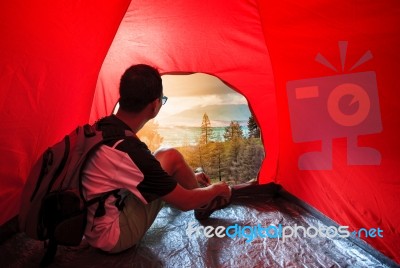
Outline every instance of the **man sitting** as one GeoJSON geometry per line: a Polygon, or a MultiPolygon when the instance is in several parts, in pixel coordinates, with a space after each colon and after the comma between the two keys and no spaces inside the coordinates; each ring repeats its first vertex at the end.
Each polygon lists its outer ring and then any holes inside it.
{"type": "MultiPolygon", "coordinates": [[[[106,252],[117,253],[136,245],[144,235],[155,219],[164,201],[183,211],[195,209],[195,215],[197,219],[206,219],[214,210],[224,207],[229,203],[231,195],[231,189],[226,183],[221,182],[210,185],[208,177],[203,173],[194,173],[177,150],[173,149],[165,149],[159,150],[152,154],[144,143],[140,141],[136,135],[132,135],[120,140],[113,141],[101,146],[88,160],[83,172],[82,184],[85,197],[89,200],[105,192],[116,189],[121,189],[118,196],[109,196],[105,202],[105,216],[95,218],[96,206],[89,207],[85,236],[89,244],[106,252]],[[118,208],[121,195],[124,204],[122,211],[118,208]],[[207,186],[200,188],[199,183],[207,186]]],[[[163,88],[160,74],[155,68],[142,64],[129,67],[122,76],[120,82],[120,108],[116,114],[103,118],[97,122],[97,127],[104,131],[127,130],[137,133],[147,122],[156,116],[167,99],[163,94],[163,88]]]]}

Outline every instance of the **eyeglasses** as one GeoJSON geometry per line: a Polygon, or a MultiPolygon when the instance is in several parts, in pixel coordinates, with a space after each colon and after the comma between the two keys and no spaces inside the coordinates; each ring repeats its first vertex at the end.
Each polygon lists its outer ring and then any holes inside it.
{"type": "Polygon", "coordinates": [[[162,106],[163,105],[167,102],[168,98],[167,96],[165,96],[161,97],[162,106]]]}

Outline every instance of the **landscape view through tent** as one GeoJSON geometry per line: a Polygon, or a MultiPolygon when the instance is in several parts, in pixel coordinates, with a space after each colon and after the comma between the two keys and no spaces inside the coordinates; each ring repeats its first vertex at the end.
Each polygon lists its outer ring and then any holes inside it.
{"type": "Polygon", "coordinates": [[[168,99],[156,118],[147,123],[138,134],[141,140],[147,144],[150,150],[154,151],[161,147],[173,147],[179,150],[184,156],[193,170],[201,169],[208,174],[213,181],[226,181],[231,184],[235,184],[255,180],[265,156],[264,150],[261,140],[260,129],[248,106],[247,100],[240,94],[232,89],[216,77],[200,73],[188,75],[162,75],[164,94],[168,99]]]}

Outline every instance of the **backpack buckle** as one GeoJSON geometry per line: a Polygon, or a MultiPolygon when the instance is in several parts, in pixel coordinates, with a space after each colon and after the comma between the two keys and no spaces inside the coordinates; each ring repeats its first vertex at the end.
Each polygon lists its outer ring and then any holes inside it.
{"type": "Polygon", "coordinates": [[[84,134],[87,137],[92,137],[96,135],[96,131],[94,127],[88,124],[86,124],[83,126],[84,134]]]}

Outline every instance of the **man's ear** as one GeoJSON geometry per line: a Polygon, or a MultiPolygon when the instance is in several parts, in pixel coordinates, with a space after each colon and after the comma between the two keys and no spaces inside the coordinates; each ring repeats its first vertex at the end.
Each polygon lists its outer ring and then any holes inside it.
{"type": "Polygon", "coordinates": [[[156,99],[155,100],[151,102],[152,110],[155,111],[158,105],[159,100],[160,101],[158,98],[156,99]]]}
{"type": "Polygon", "coordinates": [[[150,103],[151,107],[151,110],[154,115],[153,114],[154,118],[157,114],[158,112],[157,108],[158,110],[159,101],[160,101],[158,98],[156,99],[150,103]]]}

